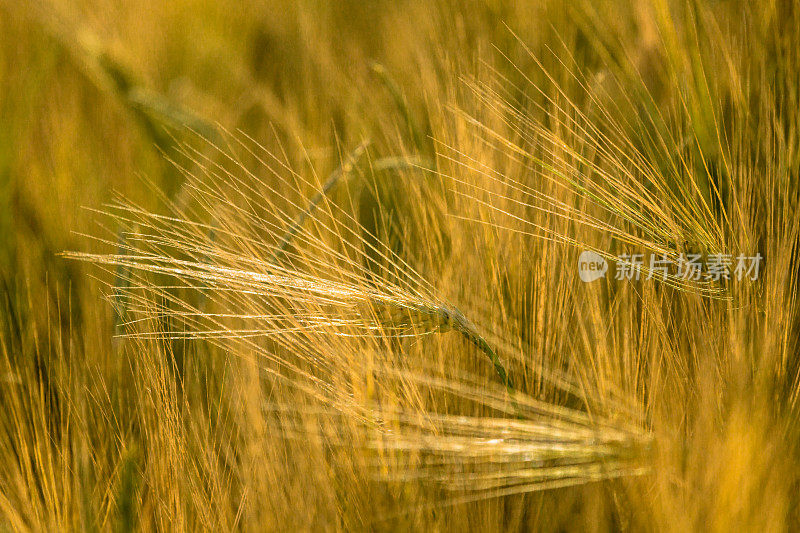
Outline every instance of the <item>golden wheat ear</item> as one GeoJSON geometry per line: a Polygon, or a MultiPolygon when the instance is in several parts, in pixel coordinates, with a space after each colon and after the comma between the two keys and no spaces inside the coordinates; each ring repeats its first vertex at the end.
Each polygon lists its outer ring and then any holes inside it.
{"type": "Polygon", "coordinates": [[[591,117],[565,91],[537,57],[520,42],[545,81],[536,82],[503,55],[512,70],[516,70],[525,82],[520,88],[493,67],[489,79],[466,79],[466,86],[484,113],[480,114],[456,108],[452,111],[461,128],[470,132],[474,141],[458,145],[440,140],[436,144],[440,159],[449,167],[437,172],[453,193],[473,208],[452,214],[458,219],[591,251],[608,260],[617,261],[620,249],[660,256],[672,267],[662,275],[647,263],[640,266],[640,274],[665,286],[715,299],[730,300],[729,288],[703,279],[695,280],[675,273],[687,248],[676,243],[684,243],[707,254],[718,254],[730,248],[725,236],[740,213],[715,212],[710,206],[719,199],[719,190],[703,193],[704,176],[685,171],[688,164],[680,153],[680,142],[668,136],[654,139],[670,163],[662,168],[655,164],[628,133],[613,105],[601,102],[581,73],[564,68],[579,89],[579,93],[598,113],[591,117]],[[518,97],[556,123],[551,128],[513,103],[518,97]],[[595,236],[614,246],[598,246],[595,236]]]}
{"type": "Polygon", "coordinates": [[[420,390],[443,392],[464,402],[479,405],[487,411],[486,415],[465,415],[415,408],[410,404],[342,401],[312,413],[293,405],[278,402],[264,405],[265,411],[278,414],[280,432],[290,440],[313,440],[333,449],[352,448],[361,450],[356,459],[377,480],[394,485],[412,482],[442,491],[432,497],[432,506],[448,505],[645,475],[650,471],[652,438],[649,432],[636,426],[591,416],[579,410],[562,407],[515,392],[513,403],[505,399],[503,388],[481,385],[476,377],[462,376],[447,378],[433,372],[405,371],[392,364],[374,369],[376,380],[390,391],[410,387],[420,390]],[[309,433],[307,427],[321,428],[309,433]]]}
{"type": "MultiPolygon", "coordinates": [[[[272,180],[260,179],[229,153],[204,140],[216,153],[217,159],[185,145],[181,153],[198,168],[192,171],[173,162],[186,177],[183,189],[193,196],[201,211],[198,218],[214,223],[185,219],[182,208],[165,198],[170,214],[154,214],[119,198],[105,213],[115,225],[129,228],[114,235],[118,254],[65,252],[62,256],[116,268],[115,309],[135,315],[154,301],[168,302],[159,311],[184,325],[182,337],[197,338],[242,335],[250,337],[279,335],[284,329],[345,336],[410,336],[455,330],[485,355],[502,383],[511,391],[512,379],[496,351],[462,312],[436,295],[432,285],[390,249],[378,243],[366,243],[357,221],[330,201],[329,195],[340,180],[355,172],[359,160],[365,156],[369,142],[363,142],[345,157],[344,161],[320,186],[291,170],[252,139],[234,139],[264,166],[272,180]],[[198,290],[202,296],[203,307],[176,294],[172,284],[151,282],[145,274],[173,278],[183,289],[198,290]],[[259,322],[244,329],[223,325],[237,318],[259,322]],[[377,266],[377,273],[364,267],[367,257],[377,256],[386,266],[377,266]],[[314,191],[310,200],[297,199],[307,187],[314,191]],[[202,308],[214,301],[219,313],[205,312],[202,308]],[[136,271],[138,283],[130,284],[131,271],[136,271]],[[345,225],[330,217],[337,210],[345,225]],[[401,271],[400,284],[393,281],[401,271]],[[270,192],[274,200],[260,191],[270,192]]],[[[378,166],[397,165],[401,158],[379,159],[378,166]]]]}

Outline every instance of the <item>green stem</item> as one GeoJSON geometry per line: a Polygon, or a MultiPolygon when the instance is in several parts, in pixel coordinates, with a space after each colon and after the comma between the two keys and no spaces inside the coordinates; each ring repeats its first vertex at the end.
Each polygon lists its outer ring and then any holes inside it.
{"type": "Polygon", "coordinates": [[[500,360],[496,352],[488,342],[478,332],[476,327],[458,310],[454,308],[442,310],[447,321],[466,339],[485,354],[490,360],[497,374],[509,393],[513,393],[514,387],[511,377],[500,360]]]}

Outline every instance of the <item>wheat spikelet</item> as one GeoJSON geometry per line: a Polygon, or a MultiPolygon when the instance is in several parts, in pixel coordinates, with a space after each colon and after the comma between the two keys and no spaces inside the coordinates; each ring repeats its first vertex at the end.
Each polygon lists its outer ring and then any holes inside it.
{"type": "MultiPolygon", "coordinates": [[[[698,174],[689,171],[689,162],[680,153],[679,141],[664,136],[653,140],[657,150],[666,151],[665,159],[679,159],[668,168],[658,168],[627,134],[624,114],[600,100],[601,95],[590,87],[590,82],[562,63],[564,69],[580,90],[580,95],[597,111],[591,118],[575,101],[576,95],[568,95],[527,47],[528,56],[544,75],[548,83],[539,85],[506,58],[527,85],[521,88],[490,66],[488,78],[464,80],[479,111],[474,113],[454,106],[453,115],[474,138],[469,144],[437,140],[440,159],[450,168],[438,172],[453,192],[481,213],[476,217],[466,208],[452,215],[458,219],[589,250],[613,262],[618,258],[608,247],[599,246],[586,237],[600,234],[618,249],[661,256],[673,266],[679,264],[682,253],[720,254],[754,253],[751,241],[731,242],[728,236],[738,221],[712,211],[708,195],[701,193],[698,174]],[[556,123],[555,128],[535,121],[514,103],[520,100],[535,106],[556,123]],[[537,103],[526,90],[543,97],[545,104],[537,103]]],[[[640,266],[641,274],[670,287],[718,299],[730,299],[727,289],[704,279],[692,280],[670,272],[660,276],[646,263],[640,266]]],[[[720,191],[713,192],[716,201],[720,191]]]]}

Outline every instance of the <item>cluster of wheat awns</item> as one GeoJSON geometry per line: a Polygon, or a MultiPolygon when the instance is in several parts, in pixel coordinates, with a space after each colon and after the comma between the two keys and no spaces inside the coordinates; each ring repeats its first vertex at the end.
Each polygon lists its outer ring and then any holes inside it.
{"type": "MultiPolygon", "coordinates": [[[[358,437],[283,428],[286,439],[316,437],[333,447],[359,446],[378,478],[391,482],[426,481],[463,494],[457,498],[483,498],[586,483],[644,473],[650,437],[639,416],[611,421],[587,408],[594,402],[554,369],[538,369],[551,385],[581,399],[582,406],[566,407],[526,394],[506,369],[507,355],[484,335],[471,319],[438,295],[438,289],[386,245],[365,240],[354,214],[326,198],[335,182],[361,165],[381,165],[367,158],[367,142],[354,149],[326,182],[303,175],[244,135],[231,135],[235,149],[257,164],[257,172],[227,150],[209,142],[206,152],[185,146],[176,167],[185,175],[184,193],[192,202],[167,202],[169,213],[156,214],[120,199],[105,211],[116,226],[126,228],[103,242],[118,249],[116,254],[67,253],[68,257],[104,265],[115,279],[110,298],[117,312],[120,336],[158,341],[201,340],[234,354],[255,354],[268,377],[314,400],[335,429],[337,419],[358,437]],[[392,354],[401,350],[403,338],[424,344],[449,331],[462,336],[478,357],[487,357],[497,379],[493,382],[458,374],[443,377],[419,364],[410,369],[392,354]],[[364,399],[354,396],[341,376],[355,374],[377,383],[381,390],[416,388],[453,396],[480,407],[485,415],[441,413],[401,396],[388,403],[379,392],[364,399]]],[[[684,205],[687,212],[667,214],[641,181],[660,187],[647,163],[626,147],[619,147],[577,120],[564,125],[573,133],[603,148],[603,158],[618,168],[621,178],[613,177],[599,165],[586,161],[552,134],[519,115],[520,129],[531,143],[554,156],[546,162],[477,121],[471,121],[484,145],[530,165],[530,171],[560,184],[620,221],[620,227],[565,203],[552,195],[513,181],[442,142],[439,157],[480,176],[484,181],[469,181],[436,169],[426,168],[479,208],[526,223],[525,219],[498,206],[518,205],[588,225],[624,242],[674,255],[667,242],[690,231],[713,247],[718,237],[707,233],[703,207],[671,200],[670,205],[684,205]],[[655,217],[682,221],[682,227],[652,224],[655,217]],[[577,167],[595,176],[591,181],[576,181],[577,167]],[[645,179],[631,175],[636,168],[645,179]]],[[[279,400],[263,407],[286,418],[302,416],[306,407],[279,400]]],[[[530,233],[575,245],[576,239],[530,221],[530,233]]],[[[501,94],[475,83],[475,93],[497,108],[510,111],[501,94]]],[[[664,282],[681,287],[679,279],[664,282]]],[[[697,285],[699,292],[716,290],[697,285]]],[[[409,167],[424,165],[409,159],[409,167]]],[[[636,412],[630,405],[621,412],[636,412]]]]}

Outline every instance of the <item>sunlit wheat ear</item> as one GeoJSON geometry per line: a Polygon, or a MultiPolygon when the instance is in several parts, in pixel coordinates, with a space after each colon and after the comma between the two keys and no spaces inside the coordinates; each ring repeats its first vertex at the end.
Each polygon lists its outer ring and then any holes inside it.
{"type": "Polygon", "coordinates": [[[309,413],[285,404],[265,405],[266,411],[279,413],[284,435],[291,439],[317,438],[325,445],[335,447],[360,447],[366,452],[358,456],[376,479],[392,483],[421,483],[446,491],[434,505],[444,505],[578,485],[623,477],[647,474],[652,437],[647,431],[632,423],[613,422],[590,416],[583,412],[537,400],[522,393],[515,393],[513,405],[502,397],[502,391],[493,386],[477,385],[469,379],[456,379],[401,370],[394,367],[380,366],[375,369],[376,379],[391,390],[393,381],[400,381],[409,386],[446,393],[465,402],[484,407],[490,414],[483,416],[461,416],[429,410],[414,409],[400,404],[339,404],[338,410],[309,413]],[[310,416],[321,416],[350,429],[347,436],[330,429],[309,435],[307,431],[292,430],[294,419],[302,420],[310,416]],[[350,423],[335,422],[346,417],[350,423]]]}
{"type": "MultiPolygon", "coordinates": [[[[115,299],[124,301],[129,313],[150,320],[153,308],[185,326],[178,331],[133,332],[122,336],[185,339],[237,338],[281,336],[289,332],[350,337],[394,337],[415,336],[452,330],[461,334],[488,356],[501,381],[510,388],[511,381],[496,353],[471,324],[459,311],[435,299],[408,292],[387,283],[378,288],[364,284],[350,284],[308,275],[272,263],[260,262],[258,271],[224,266],[237,259],[228,255],[215,257],[210,249],[205,252],[207,260],[219,262],[210,264],[145,253],[130,255],[102,255],[67,253],[67,257],[139,272],[132,277],[139,282],[115,288],[115,299]],[[215,302],[216,311],[202,311],[185,299],[174,295],[174,288],[199,289],[215,302]],[[161,285],[146,279],[141,272],[168,276],[177,282],[161,285]],[[230,323],[251,324],[245,328],[230,323]]],[[[247,258],[238,258],[241,263],[253,263],[247,258]]],[[[122,325],[132,327],[136,321],[122,325]]]]}
{"type": "MultiPolygon", "coordinates": [[[[389,412],[380,410],[381,427],[364,428],[362,438],[364,448],[370,452],[364,455],[376,480],[397,483],[427,483],[447,490],[450,494],[444,497],[440,504],[463,502],[579,485],[618,478],[643,475],[649,471],[647,456],[650,446],[650,436],[560,422],[554,417],[543,417],[539,420],[512,420],[500,417],[474,417],[396,412],[389,412]]],[[[337,442],[334,437],[317,435],[325,444],[337,447],[353,445],[351,440],[337,442]]],[[[308,433],[289,433],[288,438],[309,439],[308,433]]]]}
{"type": "MultiPolygon", "coordinates": [[[[657,169],[626,135],[624,127],[614,120],[615,115],[576,74],[571,74],[586,93],[586,100],[601,111],[590,119],[532,56],[549,80],[546,87],[537,86],[523,71],[519,73],[530,86],[521,89],[495,71],[489,82],[472,79],[465,80],[480,111],[454,109],[456,120],[471,137],[471,143],[438,142],[439,155],[445,169],[439,172],[456,196],[475,206],[453,214],[457,218],[594,251],[612,261],[622,252],[656,254],[677,266],[681,252],[737,253],[727,248],[724,227],[730,223],[726,213],[714,214],[682,155],[671,156],[676,160],[669,169],[657,169]],[[598,247],[589,234],[612,240],[616,251],[598,247]],[[521,99],[536,112],[528,114],[515,102],[521,99]],[[544,116],[557,126],[541,124],[535,116],[544,116]]],[[[672,272],[663,277],[646,263],[641,268],[642,275],[672,287],[716,298],[728,298],[724,288],[709,282],[683,279],[672,272]]],[[[675,147],[672,139],[658,139],[659,147],[675,147]]]]}
{"type": "MultiPolygon", "coordinates": [[[[118,199],[107,211],[115,225],[128,226],[118,254],[89,254],[68,252],[64,256],[133,272],[125,286],[114,288],[115,300],[132,317],[125,327],[150,318],[154,309],[180,327],[142,332],[134,329],[128,336],[198,339],[277,337],[290,333],[311,335],[392,338],[423,335],[451,330],[462,335],[488,357],[501,382],[511,389],[511,379],[497,354],[468,319],[454,307],[438,298],[430,284],[388,249],[366,249],[355,220],[325,197],[331,177],[323,185],[315,178],[307,179],[292,171],[289,166],[250,140],[236,139],[240,147],[257,160],[269,179],[258,177],[235,158],[212,145],[212,156],[185,147],[183,154],[197,167],[192,171],[180,166],[186,177],[185,189],[194,197],[196,220],[190,220],[173,204],[171,214],[157,215],[118,199]],[[382,258],[384,264],[365,269],[365,253],[382,258]],[[318,191],[310,203],[301,199],[304,188],[318,191]],[[202,307],[186,291],[202,294],[202,307]]],[[[335,173],[351,173],[367,145],[362,143],[335,173]]]]}

